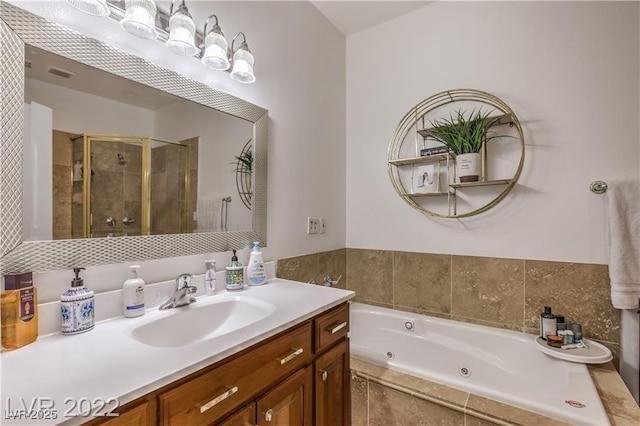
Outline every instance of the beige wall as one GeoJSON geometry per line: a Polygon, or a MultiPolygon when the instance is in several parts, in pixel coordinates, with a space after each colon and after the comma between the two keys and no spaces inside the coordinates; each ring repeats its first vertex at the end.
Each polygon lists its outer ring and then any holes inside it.
{"type": "Polygon", "coordinates": [[[329,274],[336,278],[342,274],[341,287],[357,292],[355,301],[406,311],[523,332],[538,333],[539,315],[546,305],[552,306],[554,313],[564,315],[568,323],[577,322],[582,324],[585,337],[601,342],[611,349],[615,356],[620,348],[620,313],[611,306],[607,265],[435,254],[381,250],[345,249],[277,260],[277,277],[307,282],[312,279],[321,284],[323,276],[329,274]]]}

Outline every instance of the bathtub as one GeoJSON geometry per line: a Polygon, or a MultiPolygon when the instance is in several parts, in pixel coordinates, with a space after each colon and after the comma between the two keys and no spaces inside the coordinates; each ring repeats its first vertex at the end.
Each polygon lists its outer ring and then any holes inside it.
{"type": "Polygon", "coordinates": [[[425,316],[358,303],[351,303],[350,344],[351,356],[428,380],[452,387],[574,424],[603,426],[610,424],[596,389],[585,365],[556,359],[542,353],[535,346],[535,336],[522,333],[425,316]]]}

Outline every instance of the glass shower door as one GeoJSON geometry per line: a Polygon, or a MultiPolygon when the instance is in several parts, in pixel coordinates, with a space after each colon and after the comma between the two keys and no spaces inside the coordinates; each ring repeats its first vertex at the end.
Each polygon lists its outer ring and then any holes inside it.
{"type": "Polygon", "coordinates": [[[83,173],[85,208],[85,238],[143,235],[145,230],[143,195],[144,167],[143,154],[145,142],[144,138],[85,135],[85,152],[91,153],[84,161],[84,170],[90,170],[90,173],[83,173]]]}

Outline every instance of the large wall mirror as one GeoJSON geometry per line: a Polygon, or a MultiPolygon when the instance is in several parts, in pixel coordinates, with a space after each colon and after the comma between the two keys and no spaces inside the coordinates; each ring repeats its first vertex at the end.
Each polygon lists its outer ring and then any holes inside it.
{"type": "Polygon", "coordinates": [[[222,251],[245,247],[255,239],[266,245],[266,183],[267,110],[254,105],[62,27],[5,2],[0,2],[1,30],[0,50],[3,60],[1,66],[1,144],[0,237],[1,272],[40,271],[222,251]],[[238,186],[237,175],[240,164],[246,177],[248,159],[250,172],[246,184],[238,186]]]}

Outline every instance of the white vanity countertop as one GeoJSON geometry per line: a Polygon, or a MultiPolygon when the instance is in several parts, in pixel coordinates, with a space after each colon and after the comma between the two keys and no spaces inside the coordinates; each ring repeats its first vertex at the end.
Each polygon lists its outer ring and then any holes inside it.
{"type": "MultiPolygon", "coordinates": [[[[275,311],[263,320],[221,336],[180,347],[153,347],[137,341],[131,335],[132,329],[155,316],[160,317],[173,311],[160,311],[156,308],[137,318],[120,317],[96,323],[95,329],[83,334],[73,335],[54,334],[39,339],[34,343],[14,351],[2,353],[0,360],[2,410],[0,423],[18,425],[80,424],[90,419],[81,415],[80,402],[88,409],[89,404],[103,414],[117,404],[122,405],[235,353],[354,297],[354,292],[280,279],[274,279],[261,286],[249,287],[243,291],[230,293],[225,292],[211,296],[199,296],[196,305],[241,296],[255,298],[275,305],[275,311]],[[31,413],[36,419],[14,419],[18,410],[30,408],[32,403],[36,411],[31,413]],[[36,418],[56,413],[57,420],[37,420],[36,418]],[[107,405],[100,409],[103,400],[107,405]]],[[[187,305],[174,310],[190,309],[187,305]]]]}

